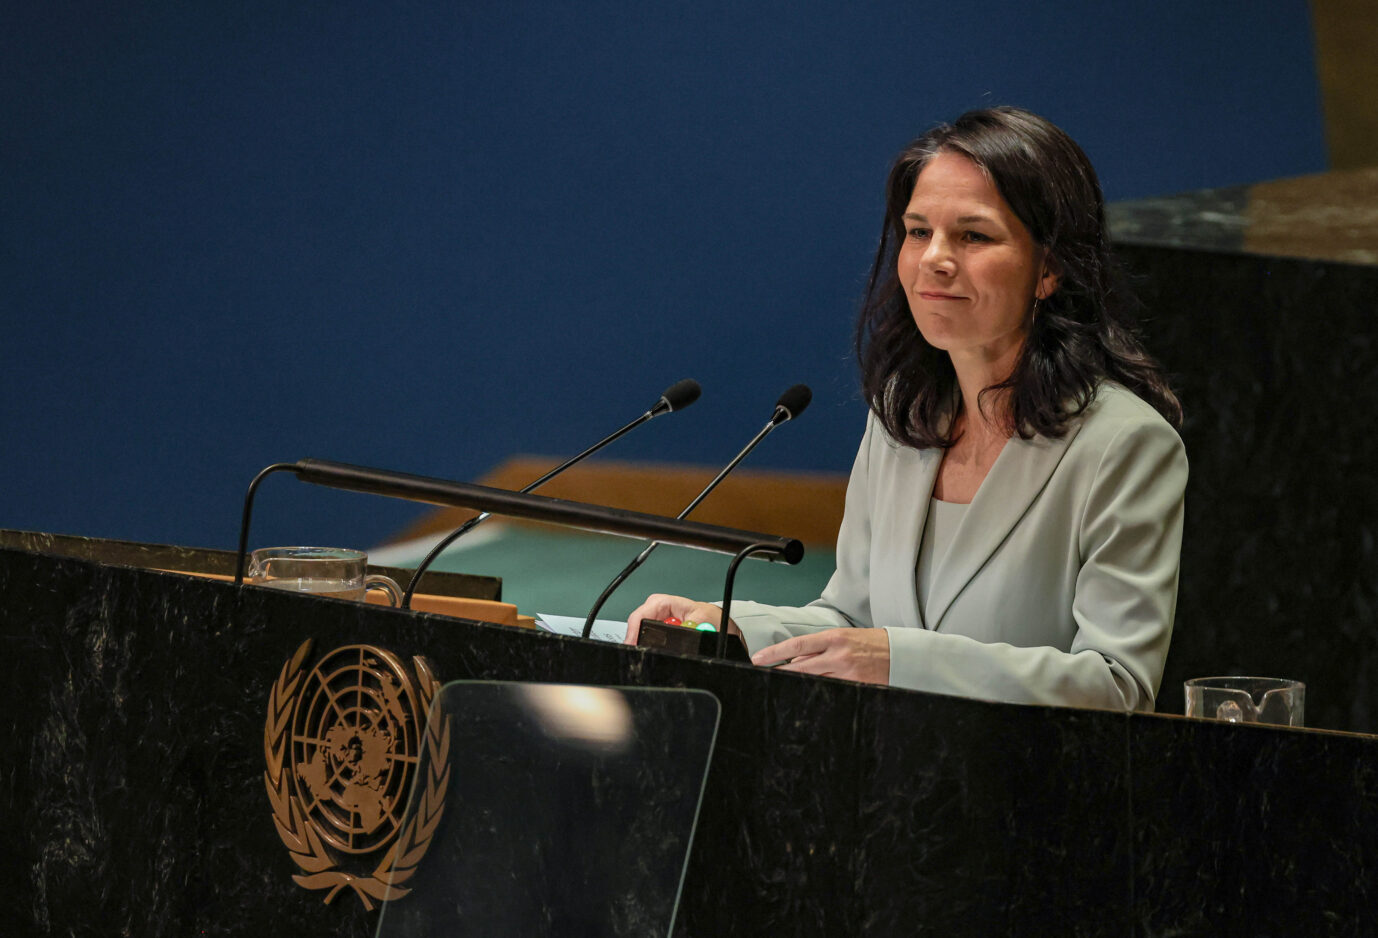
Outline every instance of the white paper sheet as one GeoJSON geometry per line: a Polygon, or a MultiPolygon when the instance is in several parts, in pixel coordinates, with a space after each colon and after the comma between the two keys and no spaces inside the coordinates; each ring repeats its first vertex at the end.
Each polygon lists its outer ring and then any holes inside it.
{"type": "MultiPolygon", "coordinates": [[[[537,628],[556,634],[572,637],[582,636],[585,619],[582,618],[539,613],[534,617],[537,628]]],[[[626,621],[595,619],[590,635],[593,640],[615,643],[622,643],[626,636],[626,621]]]]}

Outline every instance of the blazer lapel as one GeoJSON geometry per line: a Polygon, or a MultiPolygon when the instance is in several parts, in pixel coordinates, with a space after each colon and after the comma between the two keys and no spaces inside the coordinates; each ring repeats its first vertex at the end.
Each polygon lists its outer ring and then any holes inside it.
{"type": "Polygon", "coordinates": [[[1077,420],[1060,440],[1052,440],[1038,436],[1026,441],[1016,436],[1006,444],[964,515],[935,573],[933,594],[926,606],[926,621],[929,629],[938,629],[947,610],[970,581],[982,568],[1028,510],[1044,487],[1080,428],[1077,420]]]}

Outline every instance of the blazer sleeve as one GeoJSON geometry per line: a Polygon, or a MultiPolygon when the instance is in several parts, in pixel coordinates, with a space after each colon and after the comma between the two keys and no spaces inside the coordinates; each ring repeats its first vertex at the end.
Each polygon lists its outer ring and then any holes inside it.
{"type": "Polygon", "coordinates": [[[1179,572],[1187,462],[1179,436],[1164,421],[1126,422],[1108,441],[1092,476],[1076,530],[1079,565],[1069,612],[1076,628],[1069,648],[984,643],[960,634],[889,628],[892,684],[935,692],[1021,703],[1151,711],[1166,657],[1174,616],[1179,572]]]}
{"type": "Polygon", "coordinates": [[[742,633],[744,642],[751,653],[797,635],[843,627],[872,627],[870,595],[869,556],[871,529],[868,482],[870,469],[869,456],[874,434],[879,433],[872,413],[868,418],[865,431],[847,485],[843,518],[838,534],[835,571],[819,599],[803,607],[784,607],[746,601],[733,602],[730,615],[742,633]]]}

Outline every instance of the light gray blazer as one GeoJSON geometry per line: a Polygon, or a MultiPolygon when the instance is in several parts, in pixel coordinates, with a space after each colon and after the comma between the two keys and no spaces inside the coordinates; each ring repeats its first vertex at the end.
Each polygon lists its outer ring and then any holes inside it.
{"type": "Polygon", "coordinates": [[[889,635],[892,686],[1009,702],[1151,711],[1170,641],[1177,591],[1187,460],[1179,435],[1148,405],[1118,385],[1106,384],[1061,440],[1014,438],[1005,446],[964,515],[945,556],[938,559],[921,621],[915,575],[920,542],[942,451],[901,446],[870,415],[849,483],[837,548],[837,569],[819,600],[799,609],[735,601],[730,611],[752,652],[796,634],[838,627],[885,627],[889,635]]]}

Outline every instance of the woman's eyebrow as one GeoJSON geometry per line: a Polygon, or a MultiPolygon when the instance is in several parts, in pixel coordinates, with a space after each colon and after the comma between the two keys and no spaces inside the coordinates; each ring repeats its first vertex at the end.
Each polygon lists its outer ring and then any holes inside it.
{"type": "MultiPolygon", "coordinates": [[[[958,224],[983,223],[997,224],[998,220],[992,216],[977,214],[960,216],[957,220],[958,224]]],[[[914,212],[907,212],[903,214],[903,219],[924,222],[928,221],[926,216],[920,213],[914,212]]]]}

